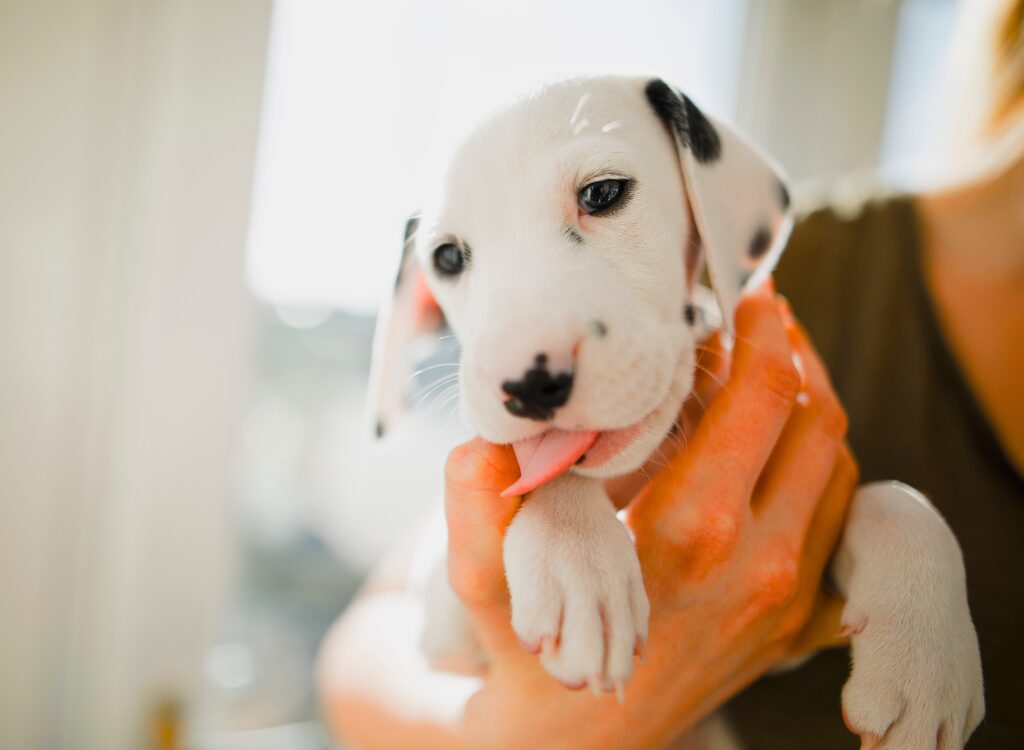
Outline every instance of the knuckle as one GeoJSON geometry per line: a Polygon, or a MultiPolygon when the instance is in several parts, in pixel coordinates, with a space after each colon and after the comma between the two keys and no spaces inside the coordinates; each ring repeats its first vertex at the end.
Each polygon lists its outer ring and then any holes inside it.
{"type": "Polygon", "coordinates": [[[743,519],[735,513],[722,511],[696,512],[691,510],[678,513],[667,523],[659,524],[660,536],[673,548],[692,558],[699,558],[706,565],[715,566],[730,558],[739,546],[743,531],[743,519]]]}
{"type": "Polygon", "coordinates": [[[779,555],[775,560],[765,563],[757,579],[759,593],[758,597],[761,607],[766,610],[778,609],[789,605],[794,599],[797,593],[799,582],[799,570],[797,560],[792,555],[779,555]]]}
{"type": "Polygon", "coordinates": [[[708,513],[704,518],[701,526],[702,536],[702,543],[714,556],[729,556],[737,547],[741,536],[742,520],[737,514],[730,512],[708,513]]]}
{"type": "Polygon", "coordinates": [[[809,601],[805,602],[798,598],[786,612],[780,620],[778,634],[782,640],[789,641],[793,639],[803,631],[811,617],[813,603],[809,601]]]}

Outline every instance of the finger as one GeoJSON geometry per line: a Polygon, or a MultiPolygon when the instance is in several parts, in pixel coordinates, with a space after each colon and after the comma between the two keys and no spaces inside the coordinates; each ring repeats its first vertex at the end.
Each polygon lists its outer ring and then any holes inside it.
{"type": "Polygon", "coordinates": [[[807,569],[820,578],[826,569],[838,544],[845,527],[849,507],[856,490],[858,475],[856,464],[848,448],[844,445],[839,450],[830,480],[815,511],[803,545],[803,563],[807,569]]]}
{"type": "Polygon", "coordinates": [[[709,510],[717,514],[745,512],[756,481],[769,458],[795,402],[800,386],[800,377],[793,363],[789,340],[778,308],[772,295],[762,289],[743,299],[736,313],[736,342],[730,376],[689,439],[687,450],[674,458],[654,480],[651,490],[641,494],[634,514],[658,516],[684,499],[689,515],[709,510]]]}
{"type": "Polygon", "coordinates": [[[695,355],[694,385],[674,424],[645,465],[632,473],[608,480],[605,484],[606,491],[618,509],[625,507],[647,483],[677,455],[687,449],[687,437],[700,421],[709,405],[728,377],[728,357],[722,344],[720,335],[716,332],[697,348],[695,355]]]}
{"type": "Polygon", "coordinates": [[[809,621],[792,646],[796,655],[814,651],[818,648],[839,645],[847,641],[849,633],[842,620],[844,602],[841,596],[831,591],[823,591],[823,583],[828,566],[843,530],[850,501],[855,490],[857,477],[855,465],[849,452],[844,445],[837,456],[832,476],[820,499],[802,546],[794,545],[800,555],[798,584],[794,603],[799,609],[803,602],[814,602],[809,621]]]}
{"type": "Polygon", "coordinates": [[[502,498],[500,492],[518,478],[519,470],[510,447],[490,444],[478,438],[453,449],[445,466],[446,506],[449,546],[449,579],[455,593],[471,612],[484,613],[497,609],[502,613],[507,624],[507,591],[504,577],[502,551],[505,531],[518,509],[521,499],[517,497],[502,498]]]}
{"type": "Polygon", "coordinates": [[[790,648],[790,653],[793,658],[798,658],[825,648],[842,646],[849,642],[849,637],[842,632],[841,619],[845,601],[839,594],[819,587],[817,597],[810,617],[806,625],[793,642],[790,648]]]}
{"type": "Polygon", "coordinates": [[[684,404],[681,426],[684,434],[691,434],[711,403],[728,379],[729,357],[721,340],[721,336],[716,332],[709,339],[698,346],[695,352],[695,375],[690,397],[684,404]]]}
{"type": "Polygon", "coordinates": [[[837,452],[847,428],[846,415],[833,390],[826,371],[808,339],[792,319],[787,331],[795,358],[803,374],[803,386],[781,436],[761,478],[755,498],[754,510],[772,529],[784,529],[802,539],[810,522],[813,509],[833,470],[837,452]]]}

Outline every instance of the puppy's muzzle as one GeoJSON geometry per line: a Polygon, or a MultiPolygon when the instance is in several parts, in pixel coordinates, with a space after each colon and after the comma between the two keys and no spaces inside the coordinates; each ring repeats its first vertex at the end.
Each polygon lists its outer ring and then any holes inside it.
{"type": "Polygon", "coordinates": [[[573,381],[573,372],[551,373],[547,366],[547,357],[544,353],[536,355],[534,366],[527,370],[522,378],[514,381],[506,380],[502,385],[502,390],[511,397],[503,403],[508,412],[514,416],[540,421],[552,420],[555,410],[567,404],[572,389],[573,381]]]}

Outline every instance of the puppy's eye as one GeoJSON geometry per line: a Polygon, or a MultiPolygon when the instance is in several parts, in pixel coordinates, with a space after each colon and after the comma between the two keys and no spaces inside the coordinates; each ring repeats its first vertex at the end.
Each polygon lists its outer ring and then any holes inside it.
{"type": "Polygon", "coordinates": [[[614,206],[625,195],[628,181],[624,179],[606,179],[588,184],[579,191],[578,198],[578,205],[581,211],[587,214],[598,214],[614,206]]]}
{"type": "Polygon", "coordinates": [[[455,276],[461,273],[464,268],[465,262],[464,256],[462,250],[454,244],[446,243],[437,247],[433,254],[433,263],[435,268],[440,275],[447,276],[455,276]]]}

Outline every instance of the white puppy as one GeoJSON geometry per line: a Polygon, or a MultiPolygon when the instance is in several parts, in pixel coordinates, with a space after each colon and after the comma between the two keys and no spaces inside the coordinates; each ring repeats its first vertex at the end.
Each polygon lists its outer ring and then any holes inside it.
{"type": "MultiPolygon", "coordinates": [[[[466,140],[451,165],[437,204],[409,227],[395,298],[378,331],[373,383],[378,435],[393,428],[404,409],[408,343],[422,322],[423,277],[461,344],[461,410],[469,425],[488,441],[513,444],[523,475],[507,492],[529,495],[508,530],[504,551],[514,630],[525,643],[542,647],[542,663],[559,681],[618,691],[631,674],[635,647],[647,636],[648,605],[635,548],[602,488],[601,480],[641,467],[670,429],[692,386],[703,308],[694,303],[699,278],[706,265],[727,331],[739,296],[771,273],[791,227],[788,193],[773,164],[728,127],[705,116],[690,100],[658,79],[608,78],[569,81],[548,87],[491,118],[466,140]]],[[[980,657],[966,598],[964,571],[958,544],[940,516],[922,496],[901,484],[880,484],[858,490],[830,574],[847,600],[843,621],[852,631],[853,672],[843,694],[844,713],[858,731],[889,735],[894,747],[960,748],[984,714],[980,657]]],[[[427,647],[437,655],[467,633],[448,612],[428,614],[434,623],[427,647]]]]}

